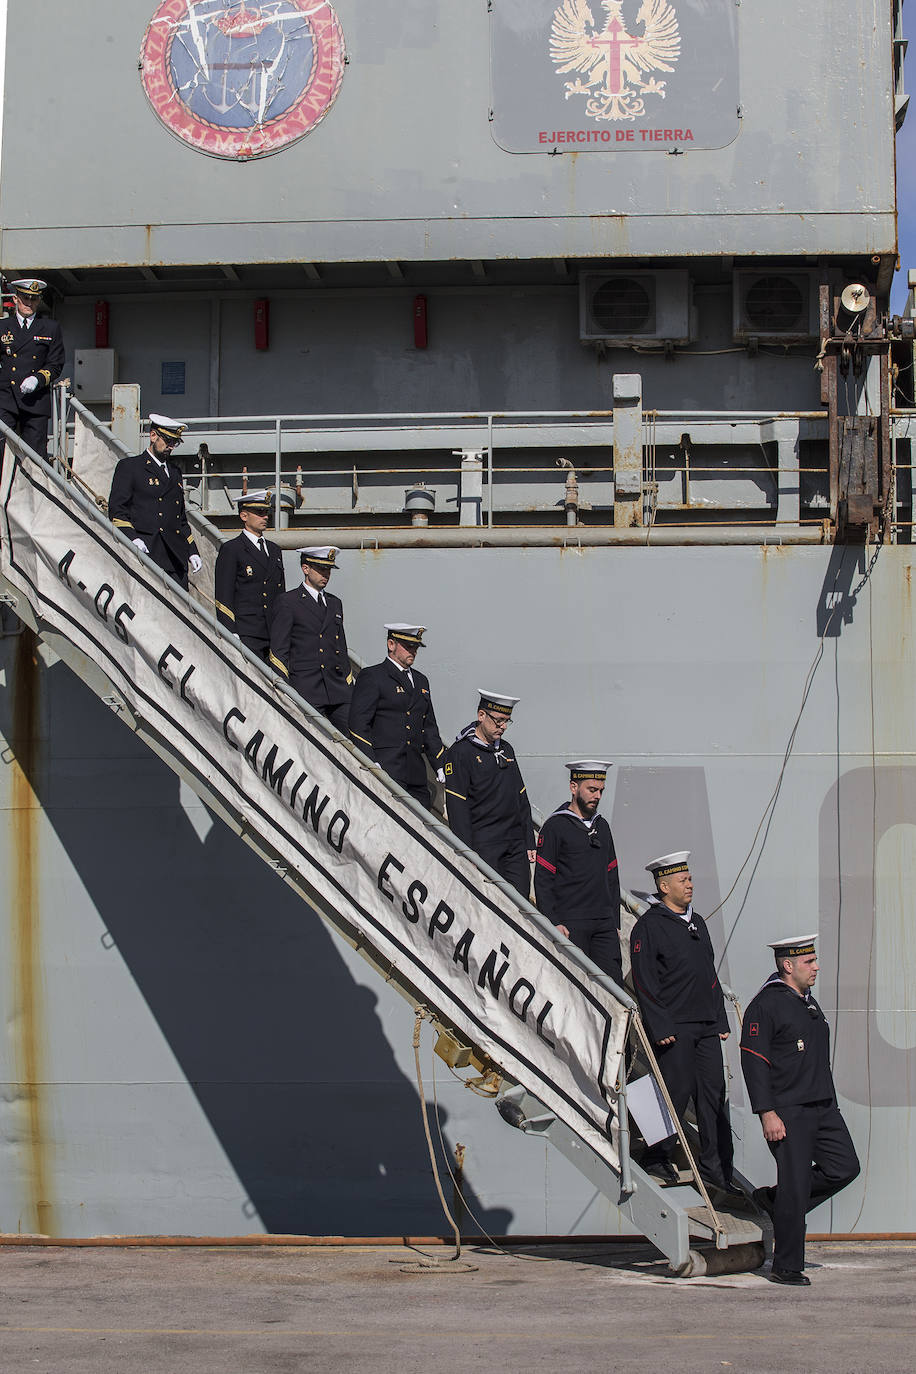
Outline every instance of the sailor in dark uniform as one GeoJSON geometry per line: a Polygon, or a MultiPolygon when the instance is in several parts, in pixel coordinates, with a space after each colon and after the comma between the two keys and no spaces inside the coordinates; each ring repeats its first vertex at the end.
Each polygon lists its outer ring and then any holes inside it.
{"type": "Polygon", "coordinates": [[[267,491],[254,491],[238,499],[238,508],[243,530],[238,536],[223,543],[218,551],[215,568],[215,600],[218,619],[227,629],[236,634],[243,644],[266,662],[270,656],[270,631],[275,601],[285,588],[282,552],[278,545],[265,539],[264,534],[272,509],[267,491]]]}
{"type": "MultiPolygon", "coordinates": [[[[37,314],[46,282],[36,279],[22,279],[12,283],[14,311],[0,319],[0,419],[13,430],[43,459],[47,456],[48,423],[51,412],[51,389],[63,370],[65,355],[60,326],[55,320],[37,314]]],[[[0,438],[0,457],[4,446],[0,438]]]]}
{"type": "Polygon", "coordinates": [[[415,799],[429,809],[431,802],[424,757],[444,782],[442,766],[445,749],[439,734],[430,692],[429,679],[413,666],[417,651],[424,646],[424,627],[393,623],[386,626],[388,655],[384,662],[361,669],[354,686],[349,715],[350,736],[364,754],[376,762],[415,799]]]}
{"type": "Polygon", "coordinates": [[[301,586],[278,596],[274,604],[269,663],[289,680],[290,684],[307,702],[326,716],[339,731],[346,734],[353,681],[343,621],[343,605],[338,597],[324,590],[335,567],[339,548],[332,546],[313,546],[299,551],[304,582],[301,586]]]}
{"type": "Polygon", "coordinates": [[[203,565],[187,518],[181,474],[177,466],[169,461],[173,449],[181,443],[185,425],[164,415],[151,414],[149,446],[143,454],[121,459],[115,467],[108,504],[110,519],[135,545],[184,589],[188,589],[188,571],[196,575],[203,565]]]}
{"type": "MultiPolygon", "coordinates": [[[[630,936],[632,980],[643,1019],[677,1116],[681,1119],[691,1097],[694,1103],[700,1143],[698,1159],[699,1172],[707,1184],[727,1189],[731,1184],[733,1149],[721,1045],[729,1033],[723,994],[716,972],[713,948],[705,922],[692,908],[693,884],[688,864],[689,850],[654,859],[646,868],[655,878],[657,895],[647,911],[636,921],[630,936]]],[[[642,1162],[643,1169],[671,1183],[679,1180],[671,1158],[677,1138],[673,1136],[650,1147],[642,1162]]]]}
{"type": "Polygon", "coordinates": [[[619,934],[621,901],[617,858],[611,831],[605,819],[597,814],[611,762],[586,758],[565,764],[570,772],[570,798],[547,818],[538,836],[535,875],[536,904],[541,912],[603,971],[621,986],[623,981],[619,934]]]}
{"type": "Polygon", "coordinates": [[[756,1189],[753,1198],[773,1220],[774,1242],[771,1282],[798,1286],[810,1284],[804,1272],[805,1215],[856,1179],[860,1166],[849,1132],[838,1108],[830,1064],[830,1027],[811,992],[817,974],[816,935],[783,939],[771,945],[777,961],[775,971],[745,1010],[741,1042],[742,1067],[752,1110],[759,1115],[764,1136],[777,1164],[777,1187],[756,1189]]]}
{"type": "Polygon", "coordinates": [[[530,805],[514,751],[502,739],[519,698],[480,690],[477,721],[467,725],[447,752],[444,763],[448,820],[454,833],[524,897],[529,897],[531,878],[530,864],[534,861],[534,833],[530,805]]]}

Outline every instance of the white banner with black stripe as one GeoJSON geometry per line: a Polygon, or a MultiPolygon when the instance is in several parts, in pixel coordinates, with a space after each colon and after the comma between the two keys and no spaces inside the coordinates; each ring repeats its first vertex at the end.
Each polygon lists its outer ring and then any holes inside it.
{"type": "Polygon", "coordinates": [[[2,513],[2,576],[30,602],[37,616],[98,663],[136,717],[144,719],[273,850],[360,933],[383,965],[390,962],[433,1008],[582,1137],[601,1157],[618,1166],[614,1090],[626,1031],[627,1013],[606,990],[589,978],[525,909],[492,883],[454,847],[449,832],[400,801],[382,778],[305,713],[236,649],[235,642],[167,580],[142,562],[102,515],[44,466],[7,450],[0,498],[2,513]]]}

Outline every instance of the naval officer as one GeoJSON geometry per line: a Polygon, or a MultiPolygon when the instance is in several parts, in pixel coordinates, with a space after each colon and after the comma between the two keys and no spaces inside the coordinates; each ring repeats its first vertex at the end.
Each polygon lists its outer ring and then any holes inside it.
{"type": "Polygon", "coordinates": [[[150,414],[149,445],[141,455],[122,458],[115,467],[108,504],[109,515],[113,522],[135,545],[184,589],[188,589],[188,571],[196,575],[203,565],[187,518],[181,474],[177,466],[169,462],[173,449],[180,445],[186,425],[161,414],[150,414]]]}
{"type": "Polygon", "coordinates": [[[477,719],[463,730],[445,755],[444,766],[448,820],[453,832],[523,896],[529,897],[531,877],[530,865],[534,860],[534,833],[530,805],[514,751],[502,738],[519,698],[480,689],[477,719]]]}
{"type": "Polygon", "coordinates": [[[312,706],[326,716],[339,731],[346,734],[353,681],[343,621],[343,605],[339,598],[326,590],[339,550],[336,546],[310,546],[299,551],[303,582],[301,586],[278,596],[274,604],[269,660],[271,665],[289,679],[290,685],[312,706]]]}
{"type": "Polygon", "coordinates": [[[817,977],[816,934],[779,940],[770,945],[776,959],[776,969],[746,1009],[741,1037],[742,1067],[752,1110],[759,1115],[765,1139],[777,1165],[777,1187],[756,1189],[753,1198],[771,1217],[775,1232],[771,1282],[803,1287],[811,1282],[804,1273],[805,1215],[853,1181],[859,1173],[859,1162],[848,1130],[838,1108],[830,1064],[830,1036],[827,1021],[811,990],[817,977]]]}
{"type": "Polygon", "coordinates": [[[401,623],[387,624],[387,657],[382,663],[361,669],[354,686],[349,715],[349,733],[359,748],[381,767],[424,807],[430,808],[431,800],[424,759],[428,760],[440,781],[444,781],[443,760],[445,749],[439,734],[430,691],[429,679],[414,666],[417,651],[425,646],[423,639],[425,628],[401,623]]]}
{"type": "Polygon", "coordinates": [[[278,545],[265,539],[264,534],[272,509],[267,491],[255,491],[238,498],[239,517],[243,528],[240,534],[222,544],[217,555],[215,570],[215,601],[218,620],[256,655],[267,662],[270,648],[270,630],[275,602],[285,589],[282,553],[278,545]]]}
{"type": "Polygon", "coordinates": [[[619,986],[623,981],[619,933],[621,900],[617,858],[610,828],[598,809],[606,784],[606,774],[612,763],[603,760],[587,759],[568,762],[570,795],[546,820],[538,836],[535,872],[536,903],[541,912],[619,986]]]}
{"type": "MultiPolygon", "coordinates": [[[[689,850],[663,855],[645,866],[655,879],[656,895],[648,909],[635,923],[630,938],[633,984],[645,1025],[677,1117],[681,1119],[691,1097],[694,1103],[700,1144],[697,1162],[703,1181],[725,1189],[731,1185],[733,1149],[721,1045],[729,1033],[724,999],[716,971],[712,943],[704,920],[692,908],[693,885],[688,863],[689,850]]],[[[678,1138],[673,1136],[650,1147],[642,1161],[642,1168],[670,1183],[679,1181],[671,1157],[678,1138]]]]}
{"type": "MultiPolygon", "coordinates": [[[[47,456],[48,423],[51,412],[51,389],[63,369],[65,355],[60,326],[57,321],[37,314],[46,283],[38,279],[21,279],[12,283],[13,312],[0,318],[0,419],[43,459],[47,456]]],[[[0,439],[0,457],[4,446],[0,439]]]]}

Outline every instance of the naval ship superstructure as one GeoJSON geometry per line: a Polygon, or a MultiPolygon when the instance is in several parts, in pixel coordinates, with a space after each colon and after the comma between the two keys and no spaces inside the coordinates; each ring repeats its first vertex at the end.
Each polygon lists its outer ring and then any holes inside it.
{"type": "MultiPolygon", "coordinates": [[[[831,1017],[838,1094],[864,1164],[860,1180],[814,1217],[811,1231],[837,1234],[916,1232],[907,1174],[912,1078],[916,1069],[912,609],[913,316],[890,313],[896,262],[894,135],[904,116],[902,5],[728,0],[123,0],[112,15],[57,1],[9,5],[0,181],[0,266],[49,282],[49,303],[69,345],[50,441],[51,469],[8,445],[4,487],[2,689],[5,988],[0,1229],[64,1237],[437,1234],[442,1226],[417,1107],[413,1015],[431,1004],[448,1065],[440,1062],[429,1108],[440,1125],[443,1163],[459,1151],[466,1202],[489,1235],[653,1234],[651,1189],[630,1167],[617,1112],[625,1076],[603,1085],[612,1151],[605,1159],[593,1086],[567,1057],[562,1081],[542,1066],[534,1016],[524,1045],[422,982],[433,974],[414,950],[412,971],[352,922],[388,898],[359,858],[334,897],[315,870],[299,883],[297,841],[239,779],[218,784],[204,726],[170,737],[170,665],[111,657],[127,641],[103,614],[136,583],[150,622],[174,644],[172,612],[152,571],[103,532],[107,483],[116,456],[141,451],[141,416],[175,414],[190,426],[179,454],[196,527],[209,551],[234,527],[234,501],[245,488],[277,493],[275,535],[297,580],[296,548],[339,546],[348,641],[365,663],[384,657],[384,622],[428,626],[424,666],[446,739],[471,719],[481,685],[521,697],[512,734],[532,800],[543,814],[566,795],[565,759],[595,754],[614,760],[603,805],[635,907],[648,886],[644,865],[655,853],[690,848],[698,909],[707,915],[723,982],[746,1004],[770,971],[766,941],[817,926],[820,932],[819,999],[831,1017]],[[501,1077],[526,1140],[469,1090],[467,1072],[501,1077]],[[26,54],[41,53],[40,172],[26,54]],[[96,582],[78,576],[84,545],[99,548],[96,582]],[[575,1111],[597,1163],[583,1170],[575,1111]]],[[[325,859],[382,832],[364,809],[379,806],[425,853],[448,865],[475,909],[513,919],[538,957],[591,988],[588,971],[468,857],[303,716],[338,782],[345,768],[364,801],[321,832],[325,859]]],[[[732,1036],[726,1051],[738,1165],[744,1177],[769,1182],[773,1170],[756,1119],[749,1113],[732,1036]]],[[[177,606],[185,633],[266,701],[251,664],[232,658],[208,620],[205,576],[195,603],[177,606]]],[[[614,1018],[627,1013],[626,994],[589,993],[614,1018]]],[[[716,1244],[743,1239],[694,1216],[716,1244]]]]}

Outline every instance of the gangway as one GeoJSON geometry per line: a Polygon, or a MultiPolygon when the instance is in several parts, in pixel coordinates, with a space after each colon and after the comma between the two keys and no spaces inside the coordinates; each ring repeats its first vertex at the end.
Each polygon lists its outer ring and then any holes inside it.
{"type": "MultiPolygon", "coordinates": [[[[438,1030],[437,1051],[455,1067],[468,1067],[502,1089],[497,1104],[504,1119],[526,1133],[546,1136],[666,1257],[680,1275],[754,1267],[762,1262],[761,1230],[751,1208],[733,1211],[714,1203],[692,1164],[676,1188],[645,1175],[631,1157],[624,1050],[632,1030],[654,1064],[635,1003],[496,874],[349,742],[112,526],[100,507],[99,474],[126,451],[86,411],[79,417],[96,447],[95,502],[69,469],[58,473],[0,422],[6,447],[0,484],[0,595],[26,625],[329,925],[438,1030]]],[[[191,518],[205,564],[212,564],[220,535],[196,514],[191,518]]]]}

